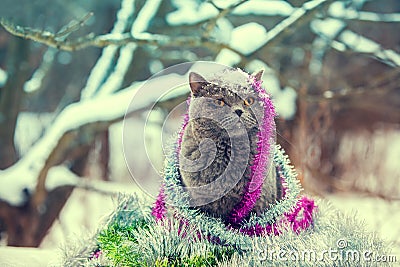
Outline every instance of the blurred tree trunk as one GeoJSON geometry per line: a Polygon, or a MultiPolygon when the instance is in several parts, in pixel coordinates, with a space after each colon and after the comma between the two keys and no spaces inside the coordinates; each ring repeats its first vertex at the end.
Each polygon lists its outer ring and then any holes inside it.
{"type": "MultiPolygon", "coordinates": [[[[45,198],[42,203],[37,204],[34,197],[37,192],[33,192],[32,195],[27,195],[29,198],[26,204],[20,207],[13,206],[4,201],[0,201],[0,216],[6,229],[7,237],[7,245],[11,246],[32,247],[38,247],[55,220],[57,219],[62,209],[73,191],[73,186],[61,186],[49,192],[45,192],[45,198]]],[[[70,155],[63,155],[63,160],[72,154],[75,159],[72,161],[70,169],[79,176],[83,176],[85,171],[88,157],[90,151],[91,145],[84,145],[70,152],[70,155]]]]}
{"type": "Polygon", "coordinates": [[[23,86],[28,77],[29,71],[28,62],[27,62],[29,46],[30,43],[23,39],[14,37],[10,38],[10,42],[7,55],[7,65],[8,79],[0,94],[0,169],[5,169],[15,163],[18,157],[14,143],[15,128],[22,99],[24,95],[23,86]]]}

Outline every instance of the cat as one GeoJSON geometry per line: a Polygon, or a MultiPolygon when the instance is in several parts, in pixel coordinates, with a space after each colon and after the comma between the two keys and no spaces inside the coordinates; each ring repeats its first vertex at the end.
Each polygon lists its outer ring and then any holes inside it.
{"type": "MultiPolygon", "coordinates": [[[[183,132],[179,157],[179,170],[183,186],[189,194],[191,206],[196,208],[210,216],[221,218],[223,222],[228,222],[229,215],[234,208],[241,200],[245,191],[245,187],[251,177],[251,169],[257,150],[258,133],[264,110],[263,106],[249,79],[249,75],[239,69],[228,68],[208,80],[195,72],[189,73],[189,81],[191,93],[188,115],[189,120],[183,132]]],[[[282,197],[281,183],[274,167],[271,163],[263,184],[261,196],[257,201],[252,211],[258,215],[267,209],[269,204],[273,204],[282,197]]],[[[260,82],[263,70],[252,76],[260,82]]]]}

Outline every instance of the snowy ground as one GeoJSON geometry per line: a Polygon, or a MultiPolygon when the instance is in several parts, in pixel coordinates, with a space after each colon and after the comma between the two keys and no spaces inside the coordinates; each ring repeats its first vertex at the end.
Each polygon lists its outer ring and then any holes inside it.
{"type": "Polygon", "coordinates": [[[364,197],[353,195],[344,195],[334,194],[326,197],[335,207],[344,212],[353,214],[365,222],[365,226],[371,231],[374,231],[385,240],[393,243],[393,251],[388,253],[397,257],[397,262],[400,262],[400,202],[389,202],[378,198],[364,197]]]}
{"type": "MultiPolygon", "coordinates": [[[[60,215],[60,219],[56,222],[43,242],[41,246],[43,250],[12,248],[0,247],[0,266],[8,267],[27,266],[25,263],[30,262],[30,266],[46,266],[48,262],[55,261],[58,257],[59,250],[68,239],[72,240],[80,238],[96,230],[102,220],[107,214],[113,210],[114,204],[112,198],[93,192],[87,192],[78,188],[71,197],[60,215]]],[[[377,231],[380,236],[391,242],[398,242],[393,245],[393,250],[387,253],[390,255],[395,255],[398,263],[400,259],[400,216],[400,202],[389,203],[380,199],[360,197],[353,195],[334,195],[327,196],[327,199],[337,208],[345,212],[356,213],[358,217],[366,222],[366,227],[372,231],[377,231]]]]}
{"type": "MultiPolygon", "coordinates": [[[[103,217],[111,212],[114,206],[113,200],[109,197],[106,197],[94,192],[86,192],[82,190],[76,190],[68,202],[60,216],[60,220],[57,221],[40,247],[50,249],[58,247],[69,238],[73,239],[82,236],[82,232],[86,234],[95,231],[103,217]]],[[[389,203],[380,199],[362,197],[354,195],[340,195],[334,194],[326,197],[337,208],[342,211],[358,216],[361,220],[365,221],[366,227],[372,231],[377,231],[378,235],[390,242],[393,242],[393,251],[387,254],[396,255],[399,262],[400,260],[400,202],[395,202],[389,203]]]]}

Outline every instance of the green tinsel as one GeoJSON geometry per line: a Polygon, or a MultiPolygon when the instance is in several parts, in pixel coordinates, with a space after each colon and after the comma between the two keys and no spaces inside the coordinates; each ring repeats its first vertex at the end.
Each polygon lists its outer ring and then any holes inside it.
{"type": "MultiPolygon", "coordinates": [[[[196,234],[204,225],[193,226],[180,224],[180,220],[171,220],[169,224],[156,222],[150,214],[151,199],[144,196],[121,195],[118,206],[107,222],[86,244],[97,243],[97,249],[101,249],[101,255],[97,258],[93,257],[95,250],[90,252],[83,246],[77,251],[68,250],[65,266],[380,266],[377,262],[366,262],[362,253],[371,252],[375,255],[389,255],[390,251],[388,245],[373,234],[365,230],[364,225],[356,218],[355,214],[350,215],[341,213],[325,201],[317,200],[318,210],[313,228],[296,234],[292,231],[284,231],[278,236],[253,237],[242,236],[243,240],[247,245],[246,249],[241,249],[234,246],[213,244],[205,238],[197,238],[196,234]],[[296,252],[301,258],[301,253],[315,251],[316,257],[295,260],[296,252]],[[357,250],[362,258],[356,262],[346,257],[346,253],[351,254],[357,250]],[[319,260],[324,251],[337,251],[337,259],[326,254],[323,261],[319,260]],[[286,252],[286,260],[278,258],[278,251],[286,252]],[[342,240],[347,246],[341,249],[337,246],[342,240]],[[186,233],[186,237],[182,237],[182,231],[186,233]],[[84,253],[79,254],[79,250],[84,253]]],[[[386,266],[390,266],[389,262],[386,266]]]]}
{"type": "MultiPolygon", "coordinates": [[[[325,201],[316,200],[318,210],[315,215],[313,226],[298,233],[283,229],[280,234],[257,237],[251,237],[229,229],[220,221],[188,208],[187,195],[176,186],[175,164],[170,164],[164,175],[172,177],[166,185],[171,187],[168,195],[169,201],[183,205],[176,208],[178,213],[168,214],[168,220],[156,221],[151,214],[151,206],[154,200],[146,196],[121,195],[118,200],[118,206],[98,231],[83,242],[71,242],[70,246],[65,248],[65,266],[380,266],[378,262],[371,261],[375,255],[389,255],[391,251],[387,244],[372,233],[367,231],[355,214],[343,214],[325,201]],[[209,236],[220,238],[218,243],[210,242],[209,236]],[[360,259],[349,258],[355,253],[359,253],[360,259]],[[182,224],[182,218],[188,220],[189,224],[182,224]],[[365,253],[369,253],[369,258],[365,258],[365,253]],[[283,257],[278,257],[280,253],[284,253],[283,257]],[[336,252],[333,256],[328,253],[336,252]]],[[[275,204],[261,217],[253,217],[245,224],[252,225],[256,223],[269,223],[290,209],[297,198],[301,189],[295,177],[295,173],[281,150],[277,146],[274,159],[275,163],[285,167],[280,170],[287,179],[287,198],[275,204]]]]}

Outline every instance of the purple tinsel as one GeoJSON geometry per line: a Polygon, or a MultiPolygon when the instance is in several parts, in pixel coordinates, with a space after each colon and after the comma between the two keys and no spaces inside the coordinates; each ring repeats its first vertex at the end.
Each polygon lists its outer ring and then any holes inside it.
{"type": "Polygon", "coordinates": [[[155,217],[157,221],[162,219],[165,217],[166,213],[166,209],[165,196],[164,188],[162,185],[161,187],[155,203],[152,210],[151,214],[155,217]]]}
{"type": "Polygon", "coordinates": [[[262,192],[262,187],[267,170],[267,168],[270,158],[270,154],[272,153],[271,148],[274,144],[270,144],[274,137],[275,123],[274,125],[275,110],[270,97],[261,86],[262,82],[255,79],[254,77],[250,76],[253,88],[256,91],[263,102],[264,110],[264,114],[262,124],[258,133],[258,143],[257,148],[258,152],[255,156],[254,163],[251,167],[251,179],[246,186],[245,193],[240,203],[237,204],[232,211],[229,217],[229,222],[233,225],[238,225],[249,213],[254,207],[262,192]]]}
{"type": "Polygon", "coordinates": [[[259,236],[265,234],[271,235],[269,234],[279,235],[284,227],[290,226],[293,231],[298,234],[302,230],[304,230],[311,226],[313,222],[313,213],[316,208],[316,206],[313,200],[305,196],[304,196],[298,200],[295,207],[292,208],[292,210],[284,214],[284,217],[277,222],[273,224],[269,224],[264,227],[258,224],[252,227],[248,228],[240,228],[239,231],[250,236],[259,236]]]}
{"type": "MultiPolygon", "coordinates": [[[[161,188],[157,197],[156,201],[152,210],[152,214],[156,219],[158,221],[164,218],[165,218],[166,212],[165,194],[163,185],[161,188]]],[[[185,113],[181,129],[178,135],[177,146],[177,153],[179,153],[181,146],[184,131],[189,121],[189,116],[188,112],[186,113],[185,113]]],[[[190,95],[187,100],[187,106],[191,105],[190,104],[190,95]]]]}

